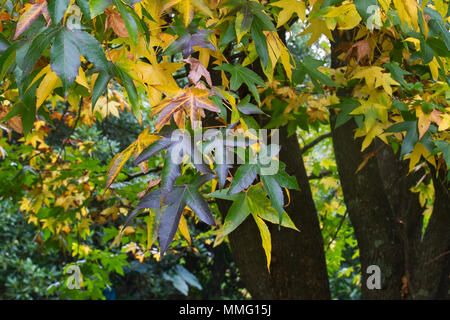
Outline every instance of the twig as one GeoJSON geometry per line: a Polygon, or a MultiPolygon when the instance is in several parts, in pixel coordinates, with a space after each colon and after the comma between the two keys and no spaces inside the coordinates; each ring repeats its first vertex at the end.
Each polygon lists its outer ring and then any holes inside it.
{"type": "Polygon", "coordinates": [[[325,139],[329,137],[331,137],[331,132],[330,132],[323,134],[319,136],[309,143],[304,146],[301,150],[301,152],[302,154],[306,152],[308,150],[312,148],[320,142],[325,139]]]}

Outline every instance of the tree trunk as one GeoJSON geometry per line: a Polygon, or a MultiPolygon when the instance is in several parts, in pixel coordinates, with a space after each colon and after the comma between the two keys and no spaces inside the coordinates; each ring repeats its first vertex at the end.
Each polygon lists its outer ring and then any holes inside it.
{"type": "MultiPolygon", "coordinates": [[[[280,130],[280,140],[282,144],[280,158],[286,165],[287,173],[296,177],[300,187],[300,191],[290,190],[291,202],[286,211],[300,232],[285,228],[278,229],[277,225],[271,225],[270,229],[272,237],[272,260],[270,274],[267,272],[265,256],[262,247],[260,235],[255,223],[251,219],[247,220],[233,232],[229,236],[231,248],[243,280],[252,296],[257,299],[330,299],[329,285],[324,252],[323,241],[319,225],[318,217],[312,197],[306,172],[296,136],[287,137],[287,130],[283,126],[280,130]]],[[[222,213],[226,208],[219,204],[222,213]]]]}
{"type": "MultiPolygon", "coordinates": [[[[357,168],[364,161],[364,154],[360,151],[361,139],[353,140],[356,125],[353,120],[335,129],[336,114],[332,113],[331,117],[332,135],[337,164],[346,204],[359,246],[362,270],[362,299],[398,299],[402,298],[423,299],[448,299],[450,295],[450,202],[448,189],[442,169],[438,176],[431,166],[430,170],[435,190],[435,200],[432,215],[424,235],[422,235],[423,217],[417,194],[409,191],[425,173],[425,169],[408,174],[407,163],[398,159],[390,147],[377,140],[366,154],[373,152],[374,156],[368,160],[363,169],[356,173],[357,168]],[[370,275],[365,272],[370,265],[378,265],[381,271],[381,290],[367,288],[366,281],[370,275]]],[[[349,41],[350,31],[340,35],[336,31],[333,35],[335,41],[332,45],[332,68],[338,67],[337,50],[342,40],[349,41]]],[[[338,96],[349,97],[351,93],[340,89],[338,96]]]]}

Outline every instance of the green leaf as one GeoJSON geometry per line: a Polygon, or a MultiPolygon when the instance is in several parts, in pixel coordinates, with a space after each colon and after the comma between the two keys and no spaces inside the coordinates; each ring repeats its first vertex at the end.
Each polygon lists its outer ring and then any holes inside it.
{"type": "Polygon", "coordinates": [[[63,17],[70,3],[70,0],[47,0],[47,7],[53,24],[58,24],[63,17]]]}
{"type": "Polygon", "coordinates": [[[258,172],[258,166],[254,164],[242,164],[236,172],[231,185],[229,189],[229,194],[231,195],[240,192],[248,187],[252,184],[256,177],[258,172]]]}
{"type": "Polygon", "coordinates": [[[351,98],[341,98],[341,103],[331,106],[340,109],[336,119],[335,128],[337,128],[352,119],[354,117],[353,116],[349,114],[361,104],[356,100],[351,98]]]}
{"type": "Polygon", "coordinates": [[[413,150],[415,145],[419,140],[417,124],[417,121],[404,121],[406,122],[397,123],[386,129],[386,132],[400,132],[405,131],[407,132],[404,138],[402,143],[400,157],[402,157],[409,153],[413,150]]]}
{"type": "Polygon", "coordinates": [[[64,93],[66,93],[78,75],[79,68],[81,63],[80,56],[76,44],[76,39],[74,39],[72,32],[66,29],[61,29],[56,35],[55,39],[51,48],[50,55],[50,62],[51,68],[58,76],[61,80],[63,85],[64,93]]]}
{"type": "Polygon", "coordinates": [[[221,230],[220,237],[224,237],[233,231],[247,218],[250,213],[247,198],[247,194],[243,192],[235,195],[234,197],[234,201],[226,215],[223,225],[223,229],[221,230]]]}
{"type": "Polygon", "coordinates": [[[250,98],[251,97],[247,95],[241,102],[236,105],[237,109],[242,113],[246,115],[257,114],[265,114],[259,107],[253,104],[249,103],[250,98]]]}
{"type": "Polygon", "coordinates": [[[444,24],[444,22],[442,19],[441,15],[436,11],[427,6],[424,10],[424,13],[428,15],[431,19],[428,23],[428,24],[430,28],[434,33],[439,34],[442,38],[448,50],[450,51],[450,33],[448,29],[444,24]]]}
{"type": "Polygon", "coordinates": [[[100,43],[91,35],[88,33],[83,31],[75,30],[73,33],[73,37],[76,41],[76,44],[79,51],[85,58],[93,63],[97,67],[105,71],[109,71],[109,63],[106,57],[104,52],[101,47],[100,43]]]}
{"type": "Polygon", "coordinates": [[[95,105],[100,97],[105,91],[108,83],[111,79],[112,78],[110,74],[104,71],[103,71],[101,72],[100,72],[96,80],[93,88],[92,99],[92,109],[94,109],[95,105]]]}
{"type": "Polygon", "coordinates": [[[137,118],[140,118],[139,110],[140,108],[138,94],[136,88],[132,79],[123,69],[116,65],[113,65],[113,71],[114,75],[118,78],[121,83],[125,88],[127,92],[128,98],[130,102],[132,107],[133,113],[137,118]]]}
{"type": "Polygon", "coordinates": [[[55,38],[55,34],[57,30],[51,26],[44,29],[44,31],[34,38],[27,50],[25,55],[23,61],[17,60],[17,64],[22,70],[24,75],[29,74],[44,51],[49,45],[51,41],[55,38]]]}
{"type": "Polygon", "coordinates": [[[391,73],[392,78],[397,81],[403,86],[405,86],[407,85],[404,79],[405,74],[406,75],[410,75],[411,73],[404,70],[400,68],[399,64],[397,62],[393,62],[391,63],[385,63],[383,66],[388,69],[391,73]]]}
{"type": "Polygon", "coordinates": [[[279,224],[281,224],[284,211],[283,207],[284,203],[284,199],[282,190],[280,186],[274,177],[269,175],[260,175],[262,183],[263,181],[264,188],[269,196],[272,206],[278,213],[279,215],[279,224]]]}
{"type": "Polygon", "coordinates": [[[223,70],[228,72],[231,74],[230,85],[231,90],[235,91],[239,89],[242,84],[245,83],[254,97],[258,104],[260,104],[260,100],[258,92],[256,86],[257,85],[264,87],[265,84],[262,78],[257,74],[251,70],[240,65],[223,64],[214,68],[216,70],[223,70]]]}
{"type": "Polygon", "coordinates": [[[339,86],[338,85],[332,81],[329,77],[317,70],[318,67],[323,65],[324,63],[323,61],[317,60],[312,58],[308,56],[301,62],[300,62],[303,67],[309,75],[313,81],[319,81],[324,84],[328,86],[335,87],[339,86]]]}
{"type": "MultiPolygon", "coordinates": [[[[261,218],[275,224],[279,224],[279,217],[278,213],[271,205],[270,201],[267,197],[260,183],[250,187],[247,193],[248,199],[248,203],[251,213],[256,214],[261,218]]],[[[290,228],[299,231],[285,211],[283,214],[281,226],[290,228]]]]}
{"type": "Polygon", "coordinates": [[[253,41],[254,41],[256,50],[262,62],[262,65],[266,68],[269,61],[269,57],[268,48],[265,35],[263,32],[263,27],[260,23],[258,18],[255,18],[252,23],[251,26],[251,33],[253,41]]]}
{"type": "Polygon", "coordinates": [[[89,2],[91,15],[91,19],[95,18],[98,15],[102,14],[107,7],[111,5],[112,5],[112,0],[90,0],[89,2]]]}
{"type": "Polygon", "coordinates": [[[83,15],[85,16],[86,20],[90,21],[92,20],[91,16],[90,5],[90,1],[91,3],[94,1],[84,0],[75,0],[76,3],[80,9],[83,15]]]}
{"type": "Polygon", "coordinates": [[[113,4],[116,6],[120,13],[123,19],[130,38],[132,42],[136,47],[138,43],[138,26],[134,18],[126,6],[119,0],[113,0],[113,4]]]}
{"type": "Polygon", "coordinates": [[[371,6],[375,6],[375,8],[378,4],[378,1],[376,0],[355,0],[354,2],[356,9],[359,14],[364,20],[365,21],[367,21],[368,18],[374,14],[374,12],[367,9],[371,6]]]}

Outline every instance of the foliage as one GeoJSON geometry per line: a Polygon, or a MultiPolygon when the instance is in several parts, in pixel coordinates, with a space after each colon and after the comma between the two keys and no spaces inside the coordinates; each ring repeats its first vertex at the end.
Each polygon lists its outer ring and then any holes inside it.
{"type": "MultiPolygon", "coordinates": [[[[374,141],[379,140],[392,147],[401,159],[409,159],[409,171],[444,169],[448,180],[450,111],[448,70],[450,45],[448,4],[441,1],[388,0],[370,1],[249,1],[245,0],[71,1],[8,1],[0,11],[0,111],[2,135],[0,153],[3,159],[0,174],[9,183],[0,187],[2,197],[11,201],[19,201],[28,222],[40,230],[39,237],[50,248],[60,248],[84,271],[84,289],[76,293],[60,293],[76,298],[102,298],[104,288],[110,285],[110,273],[122,275],[128,252],[141,262],[152,259],[159,260],[166,250],[176,251],[177,237],[181,236],[189,246],[193,243],[188,226],[200,221],[213,227],[216,246],[251,214],[260,231],[268,269],[271,263],[271,236],[266,222],[297,229],[284,211],[290,200],[289,190],[298,189],[298,181],[286,173],[284,164],[277,158],[279,149],[267,150],[265,140],[248,129],[287,127],[290,135],[315,130],[319,132],[329,124],[330,114],[337,115],[336,124],[341,125],[354,119],[358,126],[353,138],[362,138],[361,150],[366,155],[358,171],[374,156],[374,141]],[[321,41],[326,56],[293,54],[293,37],[308,35],[307,47],[321,41]],[[114,118],[127,119],[122,124],[132,133],[125,144],[99,136],[110,129],[114,118]],[[329,49],[324,37],[332,42],[337,35],[347,35],[331,65],[324,61],[329,49]],[[213,203],[217,198],[233,201],[228,214],[215,211],[213,203]],[[221,155],[230,153],[240,159],[240,165],[232,167],[220,162],[221,155]],[[217,135],[226,133],[243,139],[231,144],[217,144],[217,135]],[[280,169],[275,173],[265,174],[266,160],[280,169]],[[175,128],[184,133],[181,141],[172,141],[175,128]],[[299,19],[304,23],[300,32],[293,24],[299,19]],[[373,15],[367,10],[371,4],[378,5],[373,15]],[[204,133],[213,128],[219,128],[212,137],[204,133]],[[176,151],[181,152],[182,162],[175,162],[176,151]],[[160,251],[154,251],[157,238],[160,251]],[[98,132],[97,126],[110,128],[98,132]],[[128,162],[133,157],[136,168],[128,162]],[[201,139],[190,139],[201,133],[201,139]]],[[[345,254],[357,257],[356,244],[346,219],[336,167],[329,154],[310,165],[311,174],[320,175],[323,168],[331,172],[329,176],[311,183],[321,217],[330,273],[335,275],[345,254]]],[[[164,278],[185,294],[187,285],[200,286],[181,266],[164,278]]]]}

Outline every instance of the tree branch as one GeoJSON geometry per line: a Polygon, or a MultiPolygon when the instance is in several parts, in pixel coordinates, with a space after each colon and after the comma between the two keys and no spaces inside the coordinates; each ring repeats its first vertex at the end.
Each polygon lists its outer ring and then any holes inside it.
{"type": "Polygon", "coordinates": [[[331,132],[329,132],[324,134],[323,134],[319,136],[309,143],[304,146],[301,150],[302,155],[305,152],[312,148],[323,140],[327,138],[331,137],[331,132]]]}
{"type": "Polygon", "coordinates": [[[148,170],[146,171],[148,172],[142,172],[134,174],[127,174],[127,178],[121,181],[123,182],[127,182],[132,180],[136,178],[144,176],[148,174],[158,172],[162,170],[162,165],[159,165],[159,166],[152,168],[148,170]]]}

